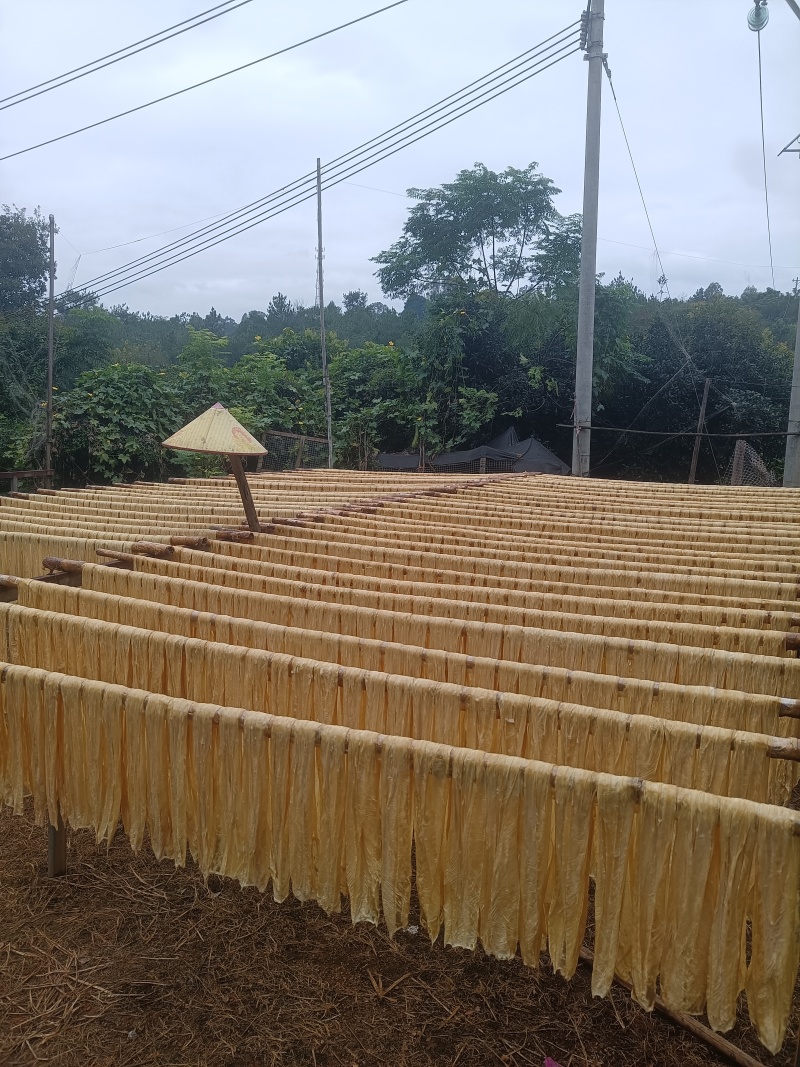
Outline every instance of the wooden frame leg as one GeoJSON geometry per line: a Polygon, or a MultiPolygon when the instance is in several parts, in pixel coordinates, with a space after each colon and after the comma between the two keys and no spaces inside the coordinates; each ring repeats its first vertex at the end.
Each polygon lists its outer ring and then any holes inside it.
{"type": "Polygon", "coordinates": [[[253,532],[260,533],[260,525],[250,488],[243,469],[241,458],[236,455],[228,455],[229,460],[242,500],[249,528],[253,532]]]}
{"type": "Polygon", "coordinates": [[[67,868],[66,829],[59,809],[57,817],[58,826],[48,825],[48,877],[52,878],[65,876],[67,868]]]}

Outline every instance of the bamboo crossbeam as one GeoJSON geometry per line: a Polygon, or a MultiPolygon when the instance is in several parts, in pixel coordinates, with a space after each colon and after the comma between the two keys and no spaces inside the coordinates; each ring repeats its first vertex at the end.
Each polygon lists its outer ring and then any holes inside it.
{"type": "Polygon", "coordinates": [[[95,551],[98,556],[112,559],[120,563],[125,563],[132,564],[136,557],[131,553],[98,547],[95,551]]]}
{"type": "Polygon", "coordinates": [[[779,712],[779,717],[800,718],[800,700],[796,700],[789,698],[783,698],[780,703],[782,708],[779,712]]]}
{"type": "Polygon", "coordinates": [[[80,573],[85,566],[85,562],[47,556],[42,561],[44,568],[49,571],[59,571],[63,573],[80,573]]]}
{"type": "Polygon", "coordinates": [[[134,542],[132,546],[132,552],[135,554],[151,556],[158,558],[172,558],[175,553],[174,547],[170,544],[166,544],[158,542],[151,542],[142,540],[134,542]]]}
{"type": "Polygon", "coordinates": [[[185,547],[200,551],[211,551],[211,546],[209,539],[205,537],[196,537],[185,535],[177,535],[170,538],[170,545],[178,547],[185,547]]]}
{"type": "Polygon", "coordinates": [[[211,529],[216,530],[216,540],[227,542],[248,542],[253,540],[253,534],[249,529],[243,530],[233,529],[229,527],[211,526],[211,529]]]}
{"type": "Polygon", "coordinates": [[[767,754],[769,758],[783,759],[800,762],[800,741],[793,738],[773,738],[770,742],[767,754]]]}

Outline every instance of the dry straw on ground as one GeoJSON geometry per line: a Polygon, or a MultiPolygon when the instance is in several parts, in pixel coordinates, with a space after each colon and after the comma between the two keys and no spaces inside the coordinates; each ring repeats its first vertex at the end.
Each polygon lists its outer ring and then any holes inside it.
{"type": "MultiPolygon", "coordinates": [[[[146,847],[137,858],[120,832],[108,850],[85,832],[69,835],[69,875],[58,882],[46,879],[46,834],[30,820],[0,809],[0,1063],[5,1067],[100,1067],[347,1067],[504,1064],[508,1067],[541,1067],[547,1054],[566,1067],[698,1067],[726,1062],[679,1028],[638,1008],[619,987],[605,1001],[591,999],[588,969],[582,968],[569,984],[544,967],[536,974],[517,961],[501,962],[473,953],[431,946],[425,933],[412,927],[392,941],[382,928],[352,927],[346,913],[329,918],[314,904],[274,903],[270,896],[212,876],[207,887],[193,864],[183,871],[156,861],[146,847]]],[[[789,1067],[795,1040],[790,1033],[783,1053],[773,1059],[761,1047],[743,1018],[730,1039],[770,1067],[789,1067]]]]}

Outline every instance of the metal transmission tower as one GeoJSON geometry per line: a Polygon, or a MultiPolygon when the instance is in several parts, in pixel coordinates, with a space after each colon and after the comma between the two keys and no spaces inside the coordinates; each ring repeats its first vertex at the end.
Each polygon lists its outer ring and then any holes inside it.
{"type": "Polygon", "coordinates": [[[586,59],[589,65],[588,80],[582,236],[576,366],[572,474],[578,476],[589,476],[592,404],[593,354],[598,217],[601,99],[604,56],[603,49],[604,0],[589,0],[587,9],[583,16],[582,42],[587,52],[586,59]]]}

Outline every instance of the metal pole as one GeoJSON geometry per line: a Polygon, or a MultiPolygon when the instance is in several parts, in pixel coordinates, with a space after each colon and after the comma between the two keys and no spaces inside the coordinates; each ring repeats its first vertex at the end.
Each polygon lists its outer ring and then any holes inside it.
{"type": "Polygon", "coordinates": [[[800,487],[800,429],[800,298],[798,308],[798,316],[788,420],[783,483],[784,487],[800,487]]]}
{"type": "Polygon", "coordinates": [[[54,352],[54,294],[55,272],[55,228],[54,217],[51,213],[49,217],[49,292],[48,315],[48,351],[46,407],[45,453],[44,466],[47,471],[52,468],[52,420],[54,352]]]}
{"type": "Polygon", "coordinates": [[[695,480],[703,427],[705,420],[705,415],[711,379],[706,377],[698,422],[688,480],[688,484],[694,484],[695,480]]]}
{"type": "Polygon", "coordinates": [[[333,468],[333,447],[330,384],[328,372],[326,345],[326,337],[324,311],[323,270],[321,172],[321,160],[317,157],[317,217],[318,239],[318,284],[320,319],[321,352],[325,401],[328,448],[328,467],[333,468]]]}
{"type": "Polygon", "coordinates": [[[601,95],[604,57],[603,50],[604,0],[591,0],[587,42],[588,82],[583,209],[575,389],[574,430],[572,472],[575,476],[589,476],[592,403],[594,322],[597,248],[601,111],[601,95]]]}

